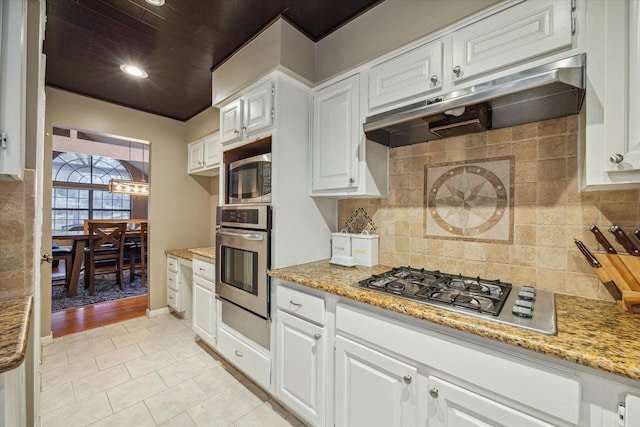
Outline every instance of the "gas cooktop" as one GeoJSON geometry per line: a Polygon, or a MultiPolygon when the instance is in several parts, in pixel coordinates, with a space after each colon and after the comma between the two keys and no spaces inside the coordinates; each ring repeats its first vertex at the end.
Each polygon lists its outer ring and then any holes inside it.
{"type": "Polygon", "coordinates": [[[399,267],[355,283],[356,286],[412,300],[426,304],[439,306],[454,311],[550,335],[556,334],[555,303],[553,293],[528,286],[519,287],[499,280],[490,280],[408,267],[399,267]]]}

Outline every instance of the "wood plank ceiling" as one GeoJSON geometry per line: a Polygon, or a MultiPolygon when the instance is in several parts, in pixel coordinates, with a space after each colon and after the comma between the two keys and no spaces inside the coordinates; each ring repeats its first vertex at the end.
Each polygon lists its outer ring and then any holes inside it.
{"type": "Polygon", "coordinates": [[[47,0],[47,22],[44,49],[47,56],[46,85],[174,119],[185,121],[211,105],[211,72],[280,15],[313,41],[318,41],[339,27],[384,0],[167,0],[164,6],[158,7],[150,5],[143,0],[47,0]],[[133,63],[146,70],[150,76],[146,79],[135,79],[124,74],[119,67],[124,63],[133,63]]]}

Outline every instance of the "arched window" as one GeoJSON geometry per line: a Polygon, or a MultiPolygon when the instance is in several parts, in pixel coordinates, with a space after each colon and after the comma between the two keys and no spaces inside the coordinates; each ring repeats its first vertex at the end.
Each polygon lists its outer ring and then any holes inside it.
{"type": "Polygon", "coordinates": [[[52,167],[53,190],[52,199],[52,230],[82,229],[85,219],[129,219],[131,215],[131,196],[127,194],[118,194],[108,192],[109,179],[130,180],[131,176],[128,170],[120,161],[110,158],[79,153],[67,152],[54,152],[52,167]]]}

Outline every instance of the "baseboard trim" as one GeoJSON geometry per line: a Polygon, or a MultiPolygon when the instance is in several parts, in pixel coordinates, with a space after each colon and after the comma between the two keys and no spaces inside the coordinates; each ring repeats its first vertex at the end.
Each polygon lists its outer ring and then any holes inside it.
{"type": "Polygon", "coordinates": [[[40,342],[42,346],[45,346],[53,343],[53,335],[51,331],[50,334],[48,336],[44,336],[40,338],[40,342]]]}
{"type": "Polygon", "coordinates": [[[152,310],[147,309],[146,312],[147,317],[150,318],[156,317],[165,314],[169,314],[170,312],[168,307],[163,307],[163,308],[152,310]]]}

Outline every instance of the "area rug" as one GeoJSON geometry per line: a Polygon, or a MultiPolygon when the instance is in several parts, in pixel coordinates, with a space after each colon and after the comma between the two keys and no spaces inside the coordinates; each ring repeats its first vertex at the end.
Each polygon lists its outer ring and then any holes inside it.
{"type": "Polygon", "coordinates": [[[66,287],[62,285],[53,286],[52,293],[52,312],[53,312],[115,300],[147,294],[147,287],[142,287],[140,277],[135,276],[133,282],[129,283],[128,272],[125,272],[124,285],[124,290],[120,289],[116,282],[116,274],[106,274],[97,276],[95,280],[95,296],[90,296],[88,290],[84,286],[84,277],[80,278],[78,286],[78,294],[74,297],[68,297],[66,294],[66,287]]]}

